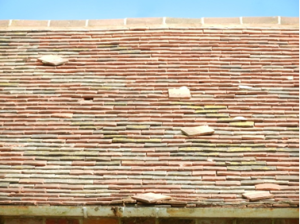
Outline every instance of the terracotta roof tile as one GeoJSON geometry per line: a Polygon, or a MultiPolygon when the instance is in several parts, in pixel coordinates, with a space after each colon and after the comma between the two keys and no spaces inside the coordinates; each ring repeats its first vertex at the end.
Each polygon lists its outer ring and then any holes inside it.
{"type": "Polygon", "coordinates": [[[218,19],[209,18],[188,20],[175,18],[131,19],[125,20],[47,21],[47,26],[33,21],[0,21],[1,30],[0,47],[0,156],[0,204],[35,205],[43,204],[58,205],[106,205],[122,203],[125,198],[139,194],[151,193],[162,194],[172,197],[171,205],[206,206],[243,204],[249,207],[266,206],[281,207],[298,206],[299,128],[299,40],[296,19],[280,17],[282,24],[277,24],[278,17],[271,18],[241,18],[227,18],[228,24],[222,25],[218,19]],[[180,128],[206,126],[214,128],[214,134],[202,136],[186,136],[180,128]],[[63,65],[54,67],[42,65],[37,59],[46,55],[57,55],[69,60],[63,65]],[[169,98],[169,89],[178,89],[184,85],[190,90],[190,97],[180,98],[169,98]],[[254,197],[242,198],[248,192],[254,192],[254,197]],[[259,190],[265,190],[263,196],[259,190]],[[272,198],[257,202],[264,198],[272,198]]]}

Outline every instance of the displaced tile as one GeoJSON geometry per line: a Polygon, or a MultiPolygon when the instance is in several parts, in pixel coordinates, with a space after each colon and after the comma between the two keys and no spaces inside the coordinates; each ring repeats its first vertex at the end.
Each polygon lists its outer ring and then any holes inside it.
{"type": "Polygon", "coordinates": [[[256,191],[258,192],[247,192],[243,194],[243,198],[244,197],[250,200],[251,201],[256,201],[260,200],[265,199],[273,198],[273,195],[268,192],[265,191],[265,192],[260,191],[262,192],[256,191]]]}
{"type": "Polygon", "coordinates": [[[67,62],[69,60],[61,58],[60,56],[54,55],[46,55],[44,56],[43,56],[37,59],[40,61],[44,64],[58,66],[56,65],[61,65],[67,62]]]}
{"type": "Polygon", "coordinates": [[[212,109],[225,109],[228,107],[224,105],[205,105],[204,108],[207,109],[211,110],[212,109]]]}
{"type": "Polygon", "coordinates": [[[280,190],[281,188],[281,186],[277,184],[258,184],[256,185],[255,186],[256,190],[280,190]]]}
{"type": "Polygon", "coordinates": [[[181,128],[181,131],[185,134],[189,136],[195,136],[206,135],[210,135],[214,133],[214,129],[208,126],[199,126],[195,127],[187,127],[181,128]]]}
{"type": "Polygon", "coordinates": [[[172,98],[189,98],[191,97],[190,90],[186,87],[182,87],[178,89],[171,89],[167,90],[169,91],[169,97],[172,98]]]}
{"type": "Polygon", "coordinates": [[[137,200],[138,201],[146,203],[154,203],[160,201],[166,200],[170,200],[171,198],[172,197],[160,194],[151,193],[147,193],[145,194],[141,194],[133,196],[132,197],[132,198],[137,200]]]}

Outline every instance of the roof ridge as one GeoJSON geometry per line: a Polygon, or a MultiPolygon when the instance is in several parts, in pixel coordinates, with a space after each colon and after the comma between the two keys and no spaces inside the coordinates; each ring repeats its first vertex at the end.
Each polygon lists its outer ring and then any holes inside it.
{"type": "Polygon", "coordinates": [[[61,28],[86,28],[91,29],[95,28],[114,27],[160,27],[164,28],[169,27],[221,27],[291,27],[299,27],[299,17],[287,17],[275,16],[273,17],[228,17],[212,18],[208,17],[196,18],[183,18],[161,17],[139,18],[110,19],[90,20],[91,19],[83,20],[0,20],[0,29],[33,28],[37,29],[42,28],[54,29],[61,28]]]}

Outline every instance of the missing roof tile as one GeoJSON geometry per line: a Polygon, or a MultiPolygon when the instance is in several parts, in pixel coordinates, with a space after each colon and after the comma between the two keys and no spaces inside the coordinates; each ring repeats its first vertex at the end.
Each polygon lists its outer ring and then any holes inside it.
{"type": "Polygon", "coordinates": [[[86,101],[93,101],[95,99],[92,97],[84,97],[83,99],[86,101]]]}
{"type": "Polygon", "coordinates": [[[186,87],[180,87],[182,88],[175,89],[171,89],[167,90],[169,91],[169,98],[189,98],[191,97],[190,90],[186,87]]]}
{"type": "Polygon", "coordinates": [[[60,56],[54,55],[47,55],[43,56],[37,59],[40,61],[44,64],[47,65],[51,65],[56,66],[61,65],[67,62],[69,60],[61,58],[60,56]]]}

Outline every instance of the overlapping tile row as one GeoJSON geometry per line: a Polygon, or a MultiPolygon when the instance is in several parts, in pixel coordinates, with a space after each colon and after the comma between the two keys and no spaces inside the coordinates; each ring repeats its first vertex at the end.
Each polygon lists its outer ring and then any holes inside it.
{"type": "Polygon", "coordinates": [[[182,201],[187,201],[190,206],[208,206],[225,205],[289,207],[298,205],[298,179],[299,75],[299,40],[298,29],[246,28],[187,28],[143,29],[48,31],[0,31],[0,204],[103,205],[137,194],[150,192],[165,194],[182,201]],[[274,198],[254,202],[242,197],[243,193],[256,191],[256,185],[265,183],[280,185],[280,189],[267,190],[274,198]],[[181,127],[208,125],[216,131],[208,136],[186,136],[181,131],[181,127]],[[59,66],[46,66],[37,60],[41,55],[59,55],[70,60],[66,64],[59,66]],[[170,99],[168,93],[169,88],[179,88],[184,86],[190,89],[191,98],[170,99]],[[248,120],[236,122],[233,117],[243,117],[248,120]]]}

